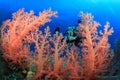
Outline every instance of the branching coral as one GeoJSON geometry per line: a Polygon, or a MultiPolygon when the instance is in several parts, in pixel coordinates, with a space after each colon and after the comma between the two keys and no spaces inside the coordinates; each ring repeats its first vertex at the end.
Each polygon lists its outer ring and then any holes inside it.
{"type": "Polygon", "coordinates": [[[10,19],[5,21],[1,27],[1,39],[2,47],[4,51],[3,57],[4,56],[6,60],[9,59],[7,60],[12,60],[12,62],[16,63],[20,63],[22,59],[23,58],[27,56],[28,54],[28,52],[24,46],[22,40],[23,42],[24,37],[28,34],[29,34],[29,32],[35,29],[39,29],[37,28],[43,26],[46,22],[50,22],[51,21],[50,17],[52,16],[56,16],[56,13],[58,12],[52,12],[51,9],[47,10],[42,11],[44,12],[39,13],[39,16],[35,16],[33,11],[30,11],[30,13],[24,12],[24,9],[21,9],[19,10],[15,13],[14,13],[11,21],[10,19]]]}
{"type": "Polygon", "coordinates": [[[54,61],[53,70],[51,67],[51,70],[47,77],[49,77],[53,76],[53,77],[58,79],[62,79],[61,75],[63,74],[61,74],[62,70],[63,58],[60,58],[60,55],[63,54],[63,53],[65,49],[66,44],[65,40],[61,41],[63,37],[62,34],[54,34],[54,35],[51,39],[50,41],[52,45],[53,53],[54,61]]]}
{"type": "Polygon", "coordinates": [[[49,29],[49,27],[45,28],[45,33],[41,32],[43,31],[38,31],[36,30],[32,32],[31,33],[30,35],[26,36],[26,39],[25,40],[29,41],[31,43],[35,43],[35,49],[34,54],[36,54],[36,56],[31,56],[30,61],[31,62],[35,63],[37,65],[37,69],[35,73],[34,79],[39,79],[37,78],[42,79],[44,77],[45,79],[52,78],[59,78],[59,79],[61,78],[59,74],[61,71],[59,70],[63,68],[61,67],[62,63],[62,58],[60,58],[60,54],[62,54],[64,49],[65,49],[66,43],[65,45],[65,41],[61,42],[62,37],[63,39],[62,34],[58,35],[59,34],[56,34],[52,37],[51,37],[49,29]],[[51,60],[52,59],[54,60],[51,60]]]}
{"type": "Polygon", "coordinates": [[[110,46],[108,42],[108,36],[112,34],[113,32],[113,28],[109,29],[109,23],[107,22],[104,28],[104,32],[100,31],[100,34],[98,34],[97,27],[98,27],[101,25],[95,21],[93,21],[93,16],[90,14],[81,12],[80,15],[82,18],[82,22],[80,26],[79,27],[79,31],[81,31],[83,37],[85,37],[85,39],[84,39],[82,44],[80,45],[84,48],[82,48],[83,61],[83,65],[81,65],[85,67],[84,69],[86,77],[90,78],[88,77],[92,76],[91,77],[96,74],[97,74],[108,66],[113,56],[113,52],[109,51],[110,46]]]}
{"type": "MultiPolygon", "coordinates": [[[[34,45],[35,49],[35,51],[33,52],[29,52],[34,55],[29,56],[30,63],[35,63],[33,64],[37,65],[36,73],[35,74],[34,79],[40,78],[44,76],[43,75],[48,73],[48,68],[49,66],[45,64],[48,63],[48,58],[49,60],[51,50],[50,49],[49,38],[51,35],[50,34],[49,27],[48,27],[43,31],[45,31],[43,34],[43,32],[39,30],[35,30],[31,32],[30,33],[30,34],[26,36],[24,40],[28,42],[28,43],[34,43],[35,47],[34,45]]],[[[30,46],[31,44],[28,45],[30,46]]]]}

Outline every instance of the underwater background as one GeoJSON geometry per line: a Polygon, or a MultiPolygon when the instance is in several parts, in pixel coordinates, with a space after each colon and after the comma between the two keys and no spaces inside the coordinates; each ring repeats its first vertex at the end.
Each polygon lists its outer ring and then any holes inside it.
{"type": "Polygon", "coordinates": [[[45,9],[51,8],[54,11],[58,11],[58,18],[53,18],[51,22],[46,24],[47,25],[49,25],[51,29],[51,32],[55,32],[54,31],[56,27],[60,27],[61,32],[64,33],[65,33],[66,29],[70,26],[78,26],[77,20],[81,18],[77,15],[81,12],[80,11],[91,13],[94,17],[94,19],[100,23],[102,29],[106,22],[106,21],[110,22],[110,26],[114,28],[114,32],[112,36],[109,37],[109,42],[110,42],[112,46],[110,47],[114,48],[115,42],[116,39],[120,38],[120,0],[56,0],[23,0],[19,1],[15,0],[0,0],[0,25],[1,25],[3,21],[12,17],[12,13],[17,11],[18,10],[22,8],[25,8],[25,11],[30,12],[28,11],[33,10],[35,13],[35,15],[38,15],[39,12],[44,10],[45,9]]]}
{"type": "MultiPolygon", "coordinates": [[[[30,10],[33,10],[35,15],[39,16],[39,12],[41,12],[50,8],[51,8],[52,11],[57,11],[57,18],[53,18],[52,16],[51,22],[45,23],[45,25],[41,28],[44,33],[46,27],[47,26],[51,27],[50,28],[50,32],[52,36],[54,35],[54,32],[57,26],[58,27],[60,28],[60,32],[64,34],[68,28],[68,27],[75,26],[73,27],[78,27],[78,20],[80,20],[85,19],[82,17],[81,19],[80,12],[83,11],[85,15],[85,13],[91,13],[94,17],[93,21],[94,20],[101,24],[101,26],[97,29],[100,30],[104,30],[104,25],[106,25],[107,20],[110,24],[110,28],[113,27],[114,32],[113,34],[111,29],[112,36],[108,36],[108,40],[111,46],[107,53],[109,53],[107,57],[108,65],[110,61],[110,63],[109,70],[108,68],[108,73],[99,73],[97,77],[99,80],[108,80],[108,78],[112,80],[120,80],[120,0],[18,0],[0,0],[0,26],[8,19],[12,19],[13,13],[14,13],[23,8],[26,10],[24,11],[30,13],[30,10]],[[110,78],[108,77],[111,76],[110,78]],[[114,54],[114,58],[113,56],[114,54]],[[105,75],[105,79],[104,78],[105,75]],[[106,78],[107,75],[107,79],[106,78]]],[[[8,62],[4,60],[2,56],[3,56],[1,48],[0,49],[0,74],[0,80],[20,80],[27,77],[26,76],[27,74],[29,78],[23,80],[32,80],[31,76],[30,76],[32,73],[32,78],[33,76],[33,72],[35,72],[36,66],[41,66],[38,64],[37,63],[37,59],[35,64],[29,65],[26,66],[26,62],[25,65],[23,61],[23,64],[21,59],[21,61],[18,65],[14,65],[11,63],[12,61],[8,62]],[[20,79],[16,78],[16,76],[23,77],[20,79]],[[25,75],[23,67],[25,66],[25,75]],[[5,70],[7,75],[2,74],[5,72],[5,70]],[[4,75],[4,77],[1,78],[1,75],[4,75]],[[31,72],[31,74],[29,74],[30,70],[31,72]],[[7,74],[7,70],[9,70],[8,72],[7,74]],[[21,64],[24,66],[22,66],[20,65],[21,64]],[[21,66],[20,67],[18,67],[19,65],[21,66]],[[29,66],[29,70],[26,69],[28,69],[29,66]],[[32,70],[33,68],[33,71],[31,71],[32,70]]],[[[75,54],[73,54],[76,60],[75,62],[79,62],[79,63],[81,67],[82,63],[82,59],[81,58],[77,60],[76,58],[76,54],[80,55],[81,57],[81,53],[80,53],[83,47],[82,48],[80,47],[81,50],[75,48],[70,46],[68,46],[68,52],[67,51],[65,46],[64,48],[66,51],[66,53],[64,52],[63,51],[63,55],[69,53],[73,53],[72,52],[71,48],[75,54]]],[[[50,55],[50,60],[48,60],[48,63],[44,63],[49,65],[52,71],[54,67],[55,69],[56,68],[54,64],[56,63],[57,66],[57,60],[56,62],[50,55]],[[53,67],[52,69],[51,66],[53,67]]],[[[68,64],[66,63],[69,56],[65,58],[65,62],[63,61],[62,68],[64,67],[68,67],[70,65],[73,69],[74,67],[74,59],[73,62],[71,57],[70,59],[71,63],[68,64]],[[72,65],[73,63],[73,67],[72,65]]],[[[73,80],[97,80],[92,78],[91,77],[91,75],[88,75],[84,74],[82,75],[89,76],[90,78],[88,79],[87,78],[83,79],[79,79],[73,78],[73,80]]],[[[40,74],[39,76],[39,74],[34,76],[38,78],[33,80],[45,80],[44,78],[39,79],[40,74]]],[[[31,44],[30,44],[31,51],[35,49],[33,48],[35,44],[31,44]],[[32,49],[31,46],[31,45],[32,45],[32,49]]],[[[53,49],[54,47],[54,40],[53,40],[53,44],[51,41],[50,45],[53,49]]],[[[45,52],[43,50],[43,54],[48,52],[49,54],[49,49],[47,50],[46,51],[47,48],[46,47],[45,52]]],[[[104,60],[101,56],[102,55],[97,55],[98,60],[99,62],[99,57],[104,60]]],[[[24,47],[20,48],[21,53],[23,52],[24,54],[24,49],[21,49],[24,47]]],[[[65,79],[62,80],[67,80],[71,78],[66,78],[66,74],[64,75],[65,79]]],[[[61,44],[57,46],[59,46],[63,45],[61,39],[59,43],[61,44]]],[[[75,69],[78,74],[81,75],[79,71],[80,70],[75,69]]],[[[61,57],[57,56],[59,57],[58,64],[59,64],[61,60],[61,57]]],[[[50,53],[55,53],[56,55],[54,48],[50,53]]],[[[15,60],[16,60],[17,63],[17,59],[15,56],[15,59],[13,57],[13,62],[15,60]]],[[[102,54],[102,51],[98,51],[99,54],[102,54]]],[[[54,37],[51,38],[54,39],[56,40],[56,39],[55,35],[54,37]]],[[[56,78],[52,77],[54,78],[50,80],[56,80],[56,78]]],[[[42,61],[38,59],[38,63],[40,61],[42,61]]],[[[76,74],[70,74],[74,76],[76,74]]],[[[44,34],[43,35],[42,34],[44,40],[44,34]]],[[[104,49],[103,51],[103,56],[104,54],[104,49]]],[[[21,56],[20,56],[20,58],[23,59],[21,56]]],[[[54,71],[53,72],[53,74],[56,76],[54,73],[54,71]]],[[[38,55],[37,51],[34,53],[37,53],[38,55]]],[[[19,54],[17,57],[19,58],[19,54]]],[[[6,46],[5,49],[7,50],[6,46]]],[[[31,54],[34,54],[33,53],[29,53],[31,54]]],[[[90,62],[89,60],[86,61],[90,62]]],[[[103,63],[106,64],[107,66],[107,63],[103,63]]],[[[32,55],[33,58],[34,55],[32,55]]],[[[64,58],[62,58],[63,60],[64,60],[64,58]]],[[[48,70],[46,69],[45,69],[46,71],[48,70]]],[[[48,32],[49,34],[49,29],[48,32]]],[[[13,50],[15,49],[14,47],[13,50]]],[[[79,65],[77,65],[78,66],[79,68],[79,65]]],[[[83,69],[84,71],[84,66],[83,69]]],[[[89,68],[88,71],[89,73],[89,68]]],[[[50,79],[45,79],[48,80],[50,79]]],[[[38,68],[39,71],[39,67],[38,68]]]]}

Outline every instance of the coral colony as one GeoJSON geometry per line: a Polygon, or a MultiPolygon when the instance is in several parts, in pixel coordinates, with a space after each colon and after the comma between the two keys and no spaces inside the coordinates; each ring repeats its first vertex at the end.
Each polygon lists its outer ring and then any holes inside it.
{"type": "Polygon", "coordinates": [[[108,29],[110,26],[108,21],[104,27],[104,30],[101,30],[99,33],[97,29],[100,25],[99,23],[93,20],[93,16],[89,13],[86,13],[80,12],[80,16],[82,20],[80,25],[77,28],[77,35],[80,36],[82,35],[84,38],[81,44],[78,45],[81,47],[77,47],[73,45],[68,45],[65,40],[62,40],[63,36],[62,33],[58,34],[58,33],[51,35],[50,28],[49,26],[43,29],[45,30],[43,31],[38,28],[41,27],[46,23],[51,21],[51,17],[57,17],[57,13],[56,11],[54,12],[49,9],[39,13],[38,17],[34,15],[34,11],[30,11],[29,13],[24,11],[24,9],[21,9],[14,13],[13,14],[12,19],[9,19],[4,22],[1,27],[1,44],[3,52],[3,57],[7,63],[17,66],[21,67],[21,71],[27,70],[25,80],[94,80],[98,78],[100,76],[104,75],[108,70],[109,65],[114,55],[113,50],[110,49],[110,45],[108,42],[108,36],[112,34],[113,32],[113,28],[108,29]],[[34,50],[30,49],[31,45],[34,45],[34,50]],[[64,54],[63,58],[61,55],[64,54]]]}

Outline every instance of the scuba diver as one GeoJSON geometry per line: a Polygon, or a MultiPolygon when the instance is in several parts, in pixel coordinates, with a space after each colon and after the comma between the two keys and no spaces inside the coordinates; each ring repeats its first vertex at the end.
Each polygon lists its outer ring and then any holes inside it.
{"type": "MultiPolygon", "coordinates": [[[[78,31],[75,27],[76,26],[70,26],[70,28],[69,26],[64,34],[65,35],[64,39],[66,40],[67,44],[73,44],[71,45],[75,44],[73,45],[78,46],[79,43],[82,43],[82,38],[83,40],[82,36],[79,36],[77,35],[78,31]]],[[[83,22],[80,20],[78,20],[77,24],[78,22],[78,26],[81,26],[79,25],[83,22]]]]}
{"type": "MultiPolygon", "coordinates": [[[[78,46],[79,43],[82,43],[82,36],[78,36],[76,32],[79,31],[74,27],[76,26],[71,26],[69,27],[68,27],[66,31],[63,35],[64,35],[63,39],[60,41],[66,40],[66,43],[72,45],[78,46]]],[[[60,33],[60,28],[58,27],[57,26],[54,32],[54,34],[59,33],[60,33]]],[[[80,25],[82,21],[80,20],[78,20],[78,24],[80,25]]]]}
{"type": "Polygon", "coordinates": [[[78,46],[78,44],[82,42],[80,37],[76,34],[77,31],[74,26],[71,26],[70,28],[69,26],[65,33],[64,36],[65,34],[64,39],[66,40],[67,44],[69,44],[73,45],[78,46]]]}
{"type": "Polygon", "coordinates": [[[77,38],[76,34],[74,33],[75,27],[74,26],[70,26],[70,28],[69,26],[64,34],[64,39],[66,40],[67,44],[70,43],[74,43],[76,38],[77,38]]]}

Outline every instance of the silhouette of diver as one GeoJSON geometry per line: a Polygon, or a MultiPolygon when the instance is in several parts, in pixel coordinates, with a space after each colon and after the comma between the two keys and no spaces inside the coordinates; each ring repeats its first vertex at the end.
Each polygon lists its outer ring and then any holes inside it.
{"type": "Polygon", "coordinates": [[[78,24],[81,24],[83,22],[80,20],[78,20],[78,24]]]}
{"type": "Polygon", "coordinates": [[[57,26],[54,32],[54,34],[59,34],[60,32],[60,28],[58,27],[57,26]]]}

